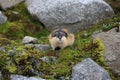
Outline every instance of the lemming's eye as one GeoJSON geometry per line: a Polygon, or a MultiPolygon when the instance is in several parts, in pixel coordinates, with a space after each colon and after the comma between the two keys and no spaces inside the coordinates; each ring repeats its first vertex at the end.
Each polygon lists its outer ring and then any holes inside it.
{"type": "Polygon", "coordinates": [[[61,32],[61,35],[67,37],[67,33],[63,32],[61,32]]]}
{"type": "Polygon", "coordinates": [[[58,33],[59,32],[56,32],[52,34],[52,37],[56,37],[58,33]]]}
{"type": "Polygon", "coordinates": [[[53,35],[52,33],[52,37],[55,37],[56,36],[55,32],[53,35]]]}

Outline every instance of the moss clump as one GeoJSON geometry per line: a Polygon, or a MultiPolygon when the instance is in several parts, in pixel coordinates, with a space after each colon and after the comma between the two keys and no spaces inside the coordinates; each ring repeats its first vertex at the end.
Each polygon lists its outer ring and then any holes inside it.
{"type": "Polygon", "coordinates": [[[110,24],[109,24],[103,24],[103,31],[107,31],[113,28],[112,27],[110,24]]]}
{"type": "Polygon", "coordinates": [[[2,70],[6,65],[8,61],[6,57],[7,55],[7,53],[3,53],[1,54],[0,55],[0,70],[2,70]]]}
{"type": "Polygon", "coordinates": [[[90,57],[94,60],[100,65],[102,66],[106,66],[106,63],[104,57],[104,53],[105,47],[101,39],[99,38],[95,38],[97,39],[91,40],[91,42],[90,42],[83,47],[82,49],[86,51],[88,51],[91,56],[90,57]]]}
{"type": "Polygon", "coordinates": [[[0,31],[0,33],[4,35],[6,37],[10,39],[15,39],[20,38],[24,36],[23,27],[21,24],[17,23],[17,24],[13,22],[8,22],[4,23],[3,25],[1,25],[0,29],[3,31],[0,31]]]}
{"type": "Polygon", "coordinates": [[[0,46],[11,44],[11,41],[9,39],[5,38],[0,38],[0,46]]]}
{"type": "Polygon", "coordinates": [[[11,63],[7,63],[9,64],[4,68],[10,71],[7,71],[11,73],[16,73],[17,68],[15,64],[11,63]]]}
{"type": "Polygon", "coordinates": [[[20,74],[28,76],[34,76],[35,74],[30,70],[34,69],[32,70],[36,70],[40,71],[40,67],[41,61],[40,59],[41,55],[39,51],[35,49],[31,48],[31,50],[28,50],[28,47],[27,50],[25,48],[24,52],[20,53],[17,53],[14,57],[15,63],[13,64],[15,64],[17,68],[16,72],[17,70],[17,74],[20,74]],[[21,70],[22,68],[22,72],[21,70]]]}
{"type": "Polygon", "coordinates": [[[23,16],[19,15],[19,13],[15,11],[9,10],[6,12],[3,13],[9,18],[7,19],[11,22],[12,22],[20,20],[22,17],[23,16]]]}
{"type": "Polygon", "coordinates": [[[95,46],[93,49],[92,57],[96,62],[98,62],[100,65],[106,65],[106,63],[104,58],[104,50],[105,50],[105,47],[101,39],[97,38],[94,41],[93,44],[95,46]],[[95,48],[95,47],[97,47],[95,48]]]}

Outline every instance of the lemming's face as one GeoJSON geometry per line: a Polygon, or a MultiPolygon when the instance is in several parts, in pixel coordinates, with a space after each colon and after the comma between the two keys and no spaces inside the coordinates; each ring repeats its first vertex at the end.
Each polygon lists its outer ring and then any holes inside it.
{"type": "Polygon", "coordinates": [[[67,33],[61,30],[59,30],[55,31],[52,35],[52,37],[56,39],[59,43],[62,43],[67,37],[68,36],[67,33]]]}

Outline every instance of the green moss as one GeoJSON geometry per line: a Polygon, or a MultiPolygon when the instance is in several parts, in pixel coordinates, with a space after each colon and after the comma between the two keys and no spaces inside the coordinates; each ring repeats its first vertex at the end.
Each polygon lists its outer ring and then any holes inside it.
{"type": "Polygon", "coordinates": [[[7,62],[6,55],[7,57],[6,53],[2,53],[0,52],[1,53],[0,56],[0,70],[2,70],[6,65],[7,62]]]}
{"type": "Polygon", "coordinates": [[[23,45],[19,45],[16,49],[18,51],[22,51],[24,47],[23,45]]]}
{"type": "Polygon", "coordinates": [[[93,43],[93,45],[97,48],[93,48],[92,58],[97,62],[102,65],[105,65],[106,63],[104,57],[104,53],[105,47],[101,39],[97,38],[96,38],[93,43]]]}
{"type": "Polygon", "coordinates": [[[24,36],[23,27],[21,24],[12,22],[7,22],[5,23],[2,25],[1,25],[0,29],[1,29],[0,33],[4,35],[6,37],[12,39],[13,39],[17,38],[15,39],[20,38],[24,36]]]}
{"type": "Polygon", "coordinates": [[[70,66],[69,68],[67,64],[60,64],[55,67],[58,69],[54,69],[52,70],[55,78],[58,78],[63,76],[66,77],[70,76],[71,69],[70,66]]]}
{"type": "MultiPolygon", "coordinates": [[[[36,60],[40,62],[41,62],[40,59],[41,56],[39,51],[35,49],[32,48],[31,50],[28,50],[28,48],[23,51],[25,52],[19,53],[14,56],[15,62],[17,65],[16,64],[17,68],[18,69],[16,70],[20,72],[17,72],[18,74],[27,75],[28,76],[33,74],[30,72],[29,72],[32,68],[36,70],[36,69],[40,69],[40,65],[38,68],[38,65],[33,65],[36,64],[40,64],[35,62],[36,60]],[[22,71],[19,71],[20,70],[22,69],[22,71]]],[[[30,49],[30,48],[29,47],[29,49],[30,49]]]]}
{"type": "Polygon", "coordinates": [[[12,63],[12,64],[7,63],[10,64],[5,67],[8,71],[9,70],[10,73],[16,73],[17,68],[15,64],[12,63]]]}
{"type": "Polygon", "coordinates": [[[11,44],[11,41],[9,39],[5,38],[0,38],[0,46],[11,44]]]}

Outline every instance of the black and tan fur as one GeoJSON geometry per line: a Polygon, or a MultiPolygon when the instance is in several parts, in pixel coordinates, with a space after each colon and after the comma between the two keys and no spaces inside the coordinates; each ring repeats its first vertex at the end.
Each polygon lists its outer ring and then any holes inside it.
{"type": "Polygon", "coordinates": [[[66,29],[57,29],[53,31],[49,36],[49,41],[53,50],[56,50],[63,49],[68,46],[72,46],[74,42],[75,38],[73,34],[71,33],[66,29]]]}

